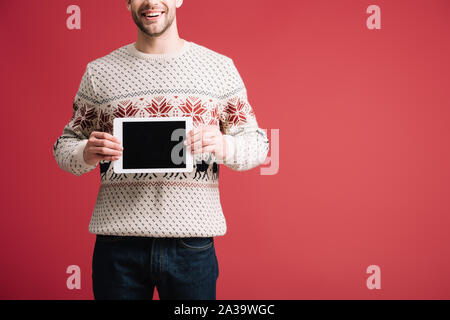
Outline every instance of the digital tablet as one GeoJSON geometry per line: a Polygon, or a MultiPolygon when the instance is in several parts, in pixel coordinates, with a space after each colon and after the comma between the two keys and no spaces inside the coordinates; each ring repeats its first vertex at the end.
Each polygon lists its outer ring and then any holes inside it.
{"type": "Polygon", "coordinates": [[[115,118],[113,124],[113,129],[114,135],[120,139],[123,150],[122,156],[117,160],[113,161],[115,173],[150,173],[155,172],[159,173],[170,172],[189,172],[193,171],[193,157],[191,153],[184,144],[187,133],[192,129],[192,117],[152,117],[150,118],[115,118]]]}

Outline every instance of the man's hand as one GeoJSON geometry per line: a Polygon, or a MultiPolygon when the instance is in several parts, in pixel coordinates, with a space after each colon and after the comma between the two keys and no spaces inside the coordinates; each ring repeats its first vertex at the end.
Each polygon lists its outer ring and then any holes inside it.
{"type": "Polygon", "coordinates": [[[186,139],[184,143],[187,147],[193,154],[209,152],[213,153],[215,157],[219,160],[224,160],[226,157],[226,141],[218,126],[206,125],[190,130],[188,133],[186,139]]]}
{"type": "Polygon", "coordinates": [[[123,149],[120,144],[120,140],[116,137],[110,134],[103,132],[93,131],[90,136],[84,150],[83,155],[85,162],[90,165],[95,165],[101,160],[109,160],[111,161],[118,160],[122,154],[123,149]]]}

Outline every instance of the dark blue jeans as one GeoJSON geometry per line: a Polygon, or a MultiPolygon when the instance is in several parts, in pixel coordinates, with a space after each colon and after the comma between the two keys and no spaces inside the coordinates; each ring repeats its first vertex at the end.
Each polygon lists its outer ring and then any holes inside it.
{"type": "Polygon", "coordinates": [[[155,285],[157,289],[160,299],[216,300],[216,283],[219,273],[218,263],[216,255],[213,237],[161,238],[122,236],[113,236],[97,235],[93,254],[92,269],[93,292],[96,300],[105,299],[111,300],[116,299],[152,299],[155,285]]]}

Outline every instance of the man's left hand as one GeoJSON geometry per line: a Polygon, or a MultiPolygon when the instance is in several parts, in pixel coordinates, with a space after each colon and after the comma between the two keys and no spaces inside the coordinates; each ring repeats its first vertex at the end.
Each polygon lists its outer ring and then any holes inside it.
{"type": "Polygon", "coordinates": [[[205,125],[193,129],[188,132],[186,139],[184,143],[190,151],[194,154],[209,152],[213,153],[215,157],[219,160],[223,160],[226,156],[226,141],[218,126],[205,125]]]}

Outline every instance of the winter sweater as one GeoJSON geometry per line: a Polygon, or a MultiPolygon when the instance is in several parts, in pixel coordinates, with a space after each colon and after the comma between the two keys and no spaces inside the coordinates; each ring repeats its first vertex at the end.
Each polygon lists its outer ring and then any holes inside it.
{"type": "Polygon", "coordinates": [[[58,166],[63,170],[78,176],[87,173],[99,166],[101,182],[88,230],[95,234],[161,237],[193,237],[220,236],[225,234],[227,227],[220,200],[219,189],[219,166],[224,165],[233,170],[240,171],[249,170],[263,163],[268,153],[269,145],[266,131],[258,127],[254,111],[248,101],[246,89],[232,59],[193,42],[186,41],[178,52],[170,54],[151,54],[138,51],[132,43],[123,46],[102,57],[88,63],[73,102],[73,115],[53,145],[53,153],[58,166]],[[96,166],[85,163],[83,152],[92,131],[101,131],[113,134],[113,119],[117,117],[169,117],[192,117],[194,128],[204,125],[218,126],[226,139],[227,159],[218,161],[212,153],[194,154],[194,168],[192,172],[165,173],[138,173],[116,174],[110,161],[101,161],[96,166]]]}

